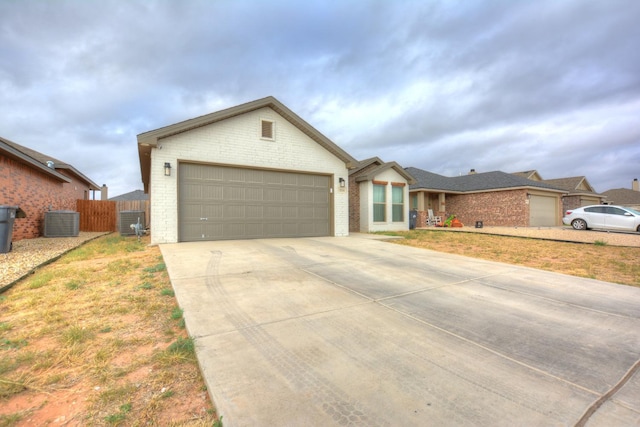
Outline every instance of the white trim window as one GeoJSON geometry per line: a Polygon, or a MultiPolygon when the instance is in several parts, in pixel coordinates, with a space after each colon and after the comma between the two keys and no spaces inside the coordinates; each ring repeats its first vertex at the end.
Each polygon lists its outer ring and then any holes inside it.
{"type": "Polygon", "coordinates": [[[392,185],[392,222],[404,222],[404,186],[392,185]]]}
{"type": "Polygon", "coordinates": [[[374,184],[373,187],[373,222],[386,222],[386,185],[374,184]]]}

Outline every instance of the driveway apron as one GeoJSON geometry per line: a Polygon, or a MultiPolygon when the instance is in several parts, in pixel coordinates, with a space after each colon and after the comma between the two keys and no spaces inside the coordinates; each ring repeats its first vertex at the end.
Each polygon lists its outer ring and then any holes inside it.
{"type": "Polygon", "coordinates": [[[165,244],[161,250],[190,335],[195,339],[197,356],[210,394],[225,426],[430,425],[576,425],[603,426],[640,424],[640,311],[640,289],[403,246],[356,236],[345,238],[276,239],[165,244]]]}

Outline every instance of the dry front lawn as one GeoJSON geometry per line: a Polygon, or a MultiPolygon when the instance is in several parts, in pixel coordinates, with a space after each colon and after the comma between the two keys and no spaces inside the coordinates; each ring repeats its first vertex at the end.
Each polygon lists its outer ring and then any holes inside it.
{"type": "Polygon", "coordinates": [[[71,252],[22,281],[0,296],[0,426],[54,425],[77,426],[153,425],[160,426],[213,426],[216,417],[197,364],[193,343],[187,335],[159,249],[148,246],[148,237],[139,243],[136,238],[110,235],[95,240],[71,252]]]}
{"type": "Polygon", "coordinates": [[[413,230],[404,232],[382,233],[405,237],[392,242],[399,244],[466,256],[519,265],[571,275],[633,286],[640,286],[640,247],[619,247],[607,245],[603,242],[592,244],[558,242],[528,238],[469,233],[458,233],[435,230],[413,230]]]}

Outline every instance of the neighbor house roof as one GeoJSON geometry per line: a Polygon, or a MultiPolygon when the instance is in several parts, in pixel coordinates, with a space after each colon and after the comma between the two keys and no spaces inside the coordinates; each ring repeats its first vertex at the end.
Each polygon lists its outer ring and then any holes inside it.
{"type": "Polygon", "coordinates": [[[541,176],[537,171],[538,170],[530,170],[528,171],[516,172],[512,174],[515,175],[528,179],[536,181],[541,181],[543,180],[541,176]]]}
{"type": "Polygon", "coordinates": [[[618,205],[640,205],[640,191],[624,188],[620,188],[618,189],[614,189],[608,190],[602,193],[603,195],[607,197],[607,202],[618,205]]]}
{"type": "MultiPolygon", "coordinates": [[[[8,140],[0,137],[0,141],[14,150],[22,154],[22,160],[29,159],[32,161],[35,160],[39,169],[48,172],[55,169],[58,175],[64,176],[64,182],[71,182],[68,178],[58,172],[56,170],[66,170],[80,180],[86,183],[91,190],[100,190],[101,188],[73,166],[46,154],[41,153],[37,151],[8,140]],[[53,168],[51,168],[46,164],[49,162],[53,162],[53,168]]],[[[30,162],[32,166],[36,165],[30,162]]]]}
{"type": "Polygon", "coordinates": [[[544,180],[544,182],[566,190],[573,194],[578,193],[586,193],[591,194],[596,192],[584,176],[575,176],[577,177],[572,177],[553,179],[548,179],[544,180]]]}
{"type": "Polygon", "coordinates": [[[565,190],[543,182],[531,180],[517,175],[498,171],[494,171],[482,173],[476,173],[454,177],[446,177],[416,168],[410,167],[406,169],[418,182],[410,186],[410,190],[435,190],[445,192],[458,193],[479,192],[523,188],[536,188],[561,193],[567,192],[565,190]]]}
{"type": "Polygon", "coordinates": [[[140,165],[145,191],[148,191],[150,176],[150,157],[151,149],[157,146],[159,140],[174,135],[205,126],[236,116],[267,107],[272,109],[283,117],[305,134],[345,163],[349,170],[356,164],[356,160],[321,133],[275,98],[271,96],[260,99],[223,110],[184,121],[137,135],[140,165]]]}
{"type": "MultiPolygon", "coordinates": [[[[42,161],[34,157],[35,156],[41,158],[42,154],[4,138],[0,137],[0,153],[6,156],[29,166],[61,182],[65,182],[70,183],[71,181],[68,177],[58,172],[53,168],[47,166],[46,161],[42,161]]],[[[55,162],[51,157],[47,160],[51,160],[55,162]]]]}
{"type": "Polygon", "coordinates": [[[109,198],[110,201],[130,201],[149,200],[149,195],[142,190],[137,190],[117,196],[109,198]]]}
{"type": "Polygon", "coordinates": [[[353,170],[349,171],[349,175],[356,175],[355,181],[357,182],[370,181],[385,170],[392,169],[396,171],[401,176],[410,184],[416,183],[416,179],[396,162],[385,162],[377,157],[368,159],[364,160],[358,163],[353,170]],[[364,172],[360,172],[370,165],[375,165],[375,167],[368,169],[364,172]]]}

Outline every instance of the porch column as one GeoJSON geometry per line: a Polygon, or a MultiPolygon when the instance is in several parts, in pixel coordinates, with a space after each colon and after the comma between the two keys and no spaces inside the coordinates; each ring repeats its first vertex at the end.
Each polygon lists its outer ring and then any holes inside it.
{"type": "Polygon", "coordinates": [[[419,191],[417,195],[417,210],[420,211],[425,211],[425,192],[423,191],[419,191]]]}
{"type": "Polygon", "coordinates": [[[439,193],[438,196],[438,211],[443,213],[446,212],[446,206],[445,193],[439,193]]]}

